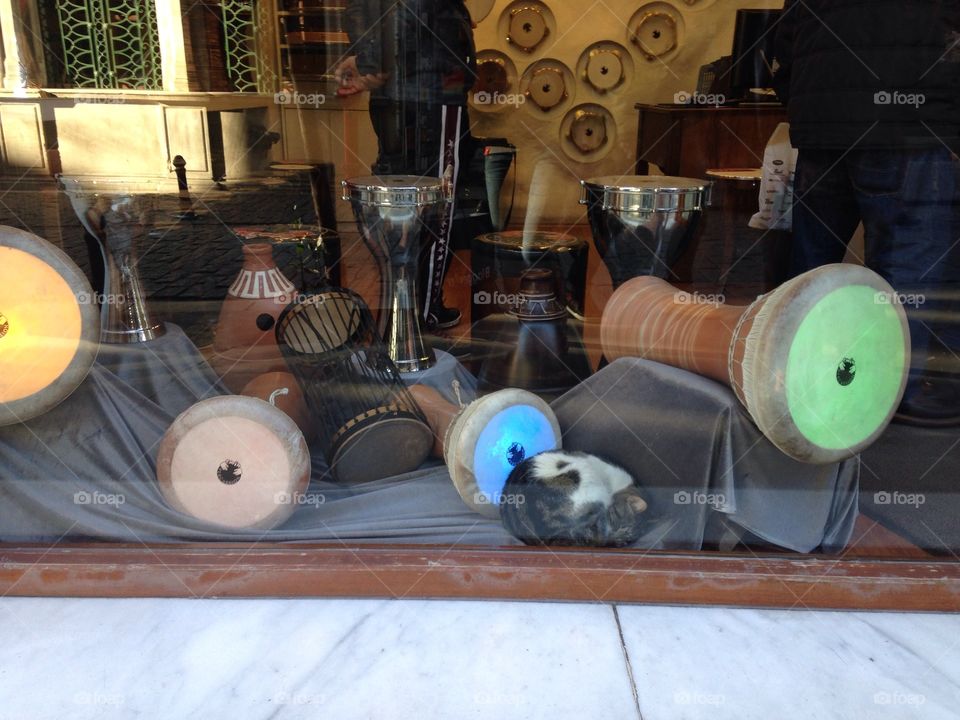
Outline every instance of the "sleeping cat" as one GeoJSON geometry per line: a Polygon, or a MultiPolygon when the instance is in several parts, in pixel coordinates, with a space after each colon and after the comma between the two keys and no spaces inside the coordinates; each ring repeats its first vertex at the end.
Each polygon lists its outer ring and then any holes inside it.
{"type": "Polygon", "coordinates": [[[526,459],[513,469],[504,487],[500,505],[501,520],[508,531],[528,545],[623,546],[631,544],[639,538],[643,529],[642,515],[647,506],[629,474],[621,468],[584,452],[557,450],[542,453],[526,459]]]}

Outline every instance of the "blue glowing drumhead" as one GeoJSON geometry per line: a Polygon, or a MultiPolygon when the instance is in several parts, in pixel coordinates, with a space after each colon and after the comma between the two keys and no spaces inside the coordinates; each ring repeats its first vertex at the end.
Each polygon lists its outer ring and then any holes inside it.
{"type": "Polygon", "coordinates": [[[554,429],[555,422],[540,409],[526,404],[517,404],[506,408],[492,417],[481,432],[474,450],[473,469],[479,491],[494,505],[498,504],[504,486],[513,468],[525,459],[539,453],[558,448],[559,439],[554,429]]]}

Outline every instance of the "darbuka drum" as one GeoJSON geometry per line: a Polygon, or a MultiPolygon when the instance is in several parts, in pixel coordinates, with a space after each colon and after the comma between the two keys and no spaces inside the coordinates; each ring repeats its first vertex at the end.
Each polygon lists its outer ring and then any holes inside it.
{"type": "Polygon", "coordinates": [[[352,484],[374,480],[414,470],[427,458],[433,437],[419,408],[411,397],[377,333],[371,314],[359,296],[349,290],[331,289],[323,293],[299,298],[280,315],[276,330],[277,340],[289,368],[301,385],[317,434],[317,439],[324,451],[333,475],[339,482],[352,484]]]}
{"type": "Polygon", "coordinates": [[[595,245],[610,273],[615,289],[630,278],[645,275],[668,278],[671,269],[687,248],[697,229],[703,209],[709,202],[709,183],[696,179],[662,176],[606,176],[583,181],[580,203],[586,206],[595,245]]]}
{"type": "Polygon", "coordinates": [[[426,369],[434,364],[434,356],[422,337],[417,297],[418,263],[421,253],[427,251],[436,234],[442,212],[447,211],[450,196],[440,179],[401,175],[397,176],[369,176],[343,181],[343,199],[350,201],[361,235],[379,266],[381,278],[381,300],[378,328],[391,358],[401,372],[414,372],[426,369]]]}
{"type": "Polygon", "coordinates": [[[165,435],[159,447],[157,465],[159,487],[166,501],[172,508],[206,522],[232,529],[267,530],[280,524],[290,517],[309,484],[311,467],[308,448],[301,432],[287,415],[263,400],[239,396],[222,396],[199,402],[179,416],[165,435]]]}
{"type": "Polygon", "coordinates": [[[704,303],[657,278],[640,277],[627,282],[614,293],[603,312],[600,337],[607,359],[638,356],[688,369],[730,384],[760,430],[783,452],[802,462],[827,463],[847,458],[866,448],[883,432],[901,400],[909,368],[910,342],[905,315],[891,287],[871,270],[847,263],[823,266],[795,278],[746,307],[704,303]]]}
{"type": "Polygon", "coordinates": [[[464,502],[473,510],[488,517],[498,518],[503,488],[512,470],[526,458],[561,447],[561,433],[557,419],[548,405],[535,395],[522,390],[506,389],[484,396],[461,409],[449,403],[434,389],[418,384],[410,390],[426,415],[436,438],[434,454],[442,456],[448,467],[452,480],[464,502]]]}
{"type": "Polygon", "coordinates": [[[100,331],[99,316],[91,287],[84,274],[69,257],[53,245],[33,234],[9,227],[0,227],[0,425],[9,425],[29,420],[55,407],[73,392],[86,377],[97,355],[100,331]]]}
{"type": "Polygon", "coordinates": [[[587,240],[555,232],[517,230],[482,234],[471,243],[472,295],[472,319],[474,323],[492,313],[511,311],[510,301],[515,300],[519,290],[520,279],[524,271],[534,268],[552,270],[556,281],[556,294],[575,316],[584,315],[588,246],[587,240]]]}

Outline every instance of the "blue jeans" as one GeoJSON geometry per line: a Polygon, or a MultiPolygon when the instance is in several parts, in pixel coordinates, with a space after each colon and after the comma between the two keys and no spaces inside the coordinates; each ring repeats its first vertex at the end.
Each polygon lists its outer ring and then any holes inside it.
{"type": "Polygon", "coordinates": [[[913,378],[923,373],[930,350],[940,343],[960,355],[960,303],[956,300],[960,289],[960,164],[945,147],[926,150],[886,149],[849,151],[800,149],[796,170],[793,221],[794,242],[791,263],[792,276],[824,264],[840,262],[859,223],[864,222],[865,264],[883,277],[905,299],[923,298],[917,305],[905,304],[913,346],[913,378]]]}

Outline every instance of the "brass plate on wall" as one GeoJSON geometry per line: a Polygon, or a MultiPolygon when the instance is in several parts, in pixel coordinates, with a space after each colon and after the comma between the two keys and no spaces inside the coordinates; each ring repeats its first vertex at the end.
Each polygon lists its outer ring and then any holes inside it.
{"type": "Polygon", "coordinates": [[[550,39],[556,35],[556,23],[553,14],[546,5],[538,0],[519,0],[507,6],[501,15],[498,27],[501,37],[505,38],[509,46],[524,53],[532,53],[545,49],[549,43],[550,39]]]}
{"type": "Polygon", "coordinates": [[[477,81],[470,93],[471,107],[484,112],[494,112],[517,105],[517,84],[518,80],[516,67],[512,60],[503,53],[495,50],[484,50],[477,53],[477,81]]]}
{"type": "Polygon", "coordinates": [[[577,77],[584,81],[588,87],[600,94],[605,94],[620,88],[629,83],[634,71],[634,61],[629,51],[620,44],[610,41],[595,42],[581,54],[577,64],[577,77]]]}
{"type": "Polygon", "coordinates": [[[628,40],[649,62],[663,57],[678,49],[681,41],[682,18],[673,6],[664,2],[656,2],[641,7],[634,15],[629,23],[627,32],[628,40]]]}
{"type": "Polygon", "coordinates": [[[520,89],[526,100],[523,106],[537,117],[552,116],[562,114],[572,103],[576,90],[573,72],[563,63],[555,59],[543,59],[529,66],[521,79],[520,89]]]}
{"type": "Polygon", "coordinates": [[[605,157],[616,143],[617,125],[613,116],[605,107],[595,104],[582,104],[573,108],[565,115],[560,128],[560,143],[566,155],[577,162],[595,162],[605,157]]]}

